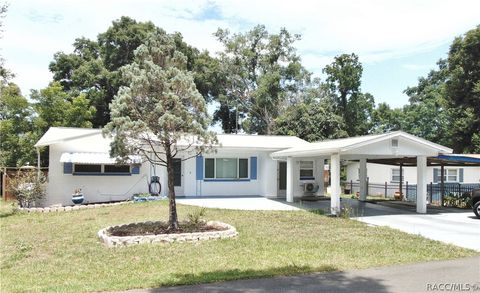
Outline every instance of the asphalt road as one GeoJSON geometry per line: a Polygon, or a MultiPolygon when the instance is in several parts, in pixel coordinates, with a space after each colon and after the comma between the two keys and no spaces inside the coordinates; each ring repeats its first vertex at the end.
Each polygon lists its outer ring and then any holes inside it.
{"type": "Polygon", "coordinates": [[[219,283],[149,289],[123,291],[130,293],[145,293],[150,292],[154,293],[167,292],[367,292],[371,293],[382,292],[480,292],[480,256],[446,261],[439,261],[406,265],[393,266],[343,272],[323,273],[310,274],[306,275],[232,281],[219,283]]]}

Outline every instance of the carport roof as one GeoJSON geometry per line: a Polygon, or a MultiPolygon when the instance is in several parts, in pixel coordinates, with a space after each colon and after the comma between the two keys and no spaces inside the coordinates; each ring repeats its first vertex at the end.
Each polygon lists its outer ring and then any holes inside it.
{"type": "Polygon", "coordinates": [[[412,142],[416,143],[433,150],[437,153],[452,153],[453,150],[449,148],[401,131],[396,131],[387,133],[354,137],[350,138],[327,140],[291,148],[276,152],[272,154],[272,158],[278,158],[292,156],[303,156],[328,155],[336,153],[351,152],[358,148],[359,148],[383,141],[395,138],[402,138],[412,142]]]}
{"type": "MultiPolygon", "coordinates": [[[[435,157],[427,157],[427,165],[430,166],[480,166],[480,154],[442,154],[435,157]]],[[[389,165],[394,165],[398,166],[401,164],[404,166],[416,166],[416,158],[412,157],[403,157],[401,158],[372,159],[367,159],[368,163],[373,163],[389,165]]]]}

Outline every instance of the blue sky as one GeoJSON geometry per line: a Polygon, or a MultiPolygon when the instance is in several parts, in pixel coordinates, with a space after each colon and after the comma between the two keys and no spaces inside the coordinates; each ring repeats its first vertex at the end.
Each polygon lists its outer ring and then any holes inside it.
{"type": "Polygon", "coordinates": [[[95,38],[97,34],[105,31],[114,19],[126,14],[140,21],[150,20],[169,32],[180,31],[188,43],[212,53],[218,52],[222,48],[212,35],[218,27],[229,28],[232,32],[245,31],[257,24],[265,24],[270,32],[276,32],[282,27],[302,35],[302,40],[296,44],[305,66],[322,78],[321,69],[338,54],[356,52],[364,66],[362,89],[373,94],[377,102],[386,102],[395,107],[408,103],[408,97],[402,93],[406,87],[415,85],[418,77],[426,75],[430,69],[435,68],[438,59],[446,57],[449,45],[454,37],[462,34],[480,24],[480,1],[461,0],[453,1],[433,0],[415,1],[411,0],[395,1],[372,0],[306,1],[250,1],[160,1],[146,0],[128,1],[124,0],[84,1],[37,1],[17,0],[12,2],[5,22],[3,37],[0,41],[0,52],[6,60],[6,65],[17,75],[15,81],[26,95],[30,89],[44,88],[52,78],[47,66],[57,51],[71,52],[74,39],[81,36],[95,38]]]}

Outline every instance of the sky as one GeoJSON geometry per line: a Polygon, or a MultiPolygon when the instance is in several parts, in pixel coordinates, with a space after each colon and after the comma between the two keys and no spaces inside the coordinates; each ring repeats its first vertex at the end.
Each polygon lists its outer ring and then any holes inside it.
{"type": "Polygon", "coordinates": [[[26,95],[33,89],[45,88],[53,77],[47,68],[56,51],[71,52],[74,40],[81,36],[93,39],[108,28],[113,20],[125,15],[140,21],[151,21],[168,32],[181,32],[186,42],[200,49],[205,49],[214,54],[222,49],[213,36],[218,27],[227,28],[233,32],[244,32],[258,24],[264,24],[270,33],[277,33],[282,26],[293,33],[302,34],[302,39],[295,44],[304,66],[322,79],[322,69],[338,55],[344,53],[356,53],[363,65],[362,90],[373,94],[376,102],[386,102],[394,107],[400,107],[408,103],[408,98],[403,92],[407,87],[416,85],[418,78],[427,74],[431,69],[435,69],[438,60],[447,56],[449,46],[453,39],[480,24],[480,0],[456,0],[452,1],[436,0],[412,1],[408,0],[392,1],[383,0],[285,1],[240,0],[236,1],[200,1],[107,0],[85,1],[12,0],[4,22],[3,37],[0,41],[0,53],[6,61],[6,66],[17,75],[14,80],[26,95]]]}

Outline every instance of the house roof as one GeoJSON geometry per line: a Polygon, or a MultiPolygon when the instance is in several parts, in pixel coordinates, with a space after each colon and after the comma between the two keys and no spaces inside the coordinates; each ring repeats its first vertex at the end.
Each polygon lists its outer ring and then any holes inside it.
{"type": "Polygon", "coordinates": [[[397,131],[388,133],[353,137],[349,138],[328,140],[304,145],[283,150],[273,153],[272,157],[277,158],[291,156],[325,155],[336,153],[341,153],[349,151],[375,143],[394,138],[398,138],[401,137],[407,140],[417,143],[441,153],[451,153],[453,150],[449,148],[409,134],[401,131],[397,131]]]}
{"type": "Polygon", "coordinates": [[[100,129],[77,128],[63,127],[50,127],[47,131],[34,146],[36,147],[40,147],[58,143],[72,139],[75,139],[96,134],[100,134],[102,130],[100,129]]]}
{"type": "MultiPolygon", "coordinates": [[[[235,134],[216,134],[220,145],[227,148],[242,148],[279,150],[310,144],[306,141],[294,136],[261,135],[235,134]]],[[[80,138],[95,135],[101,134],[102,130],[98,129],[73,128],[61,127],[51,127],[40,139],[35,145],[35,147],[40,147],[80,138]]]]}

